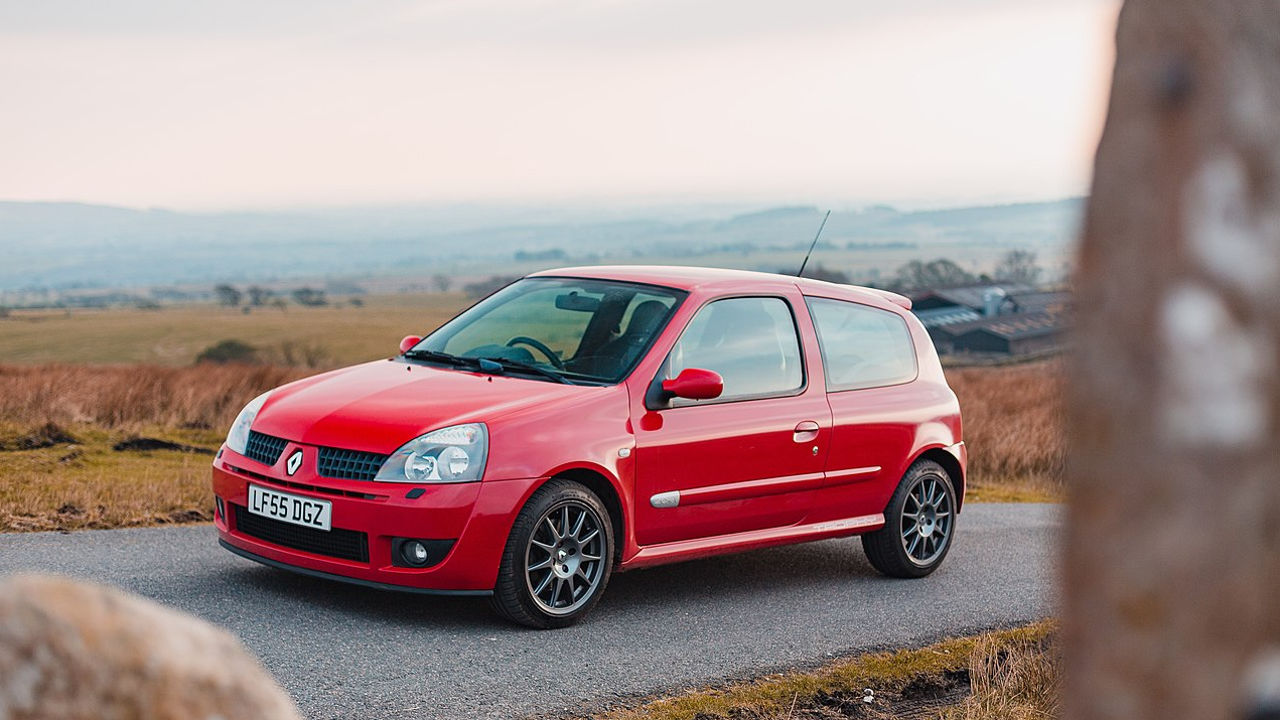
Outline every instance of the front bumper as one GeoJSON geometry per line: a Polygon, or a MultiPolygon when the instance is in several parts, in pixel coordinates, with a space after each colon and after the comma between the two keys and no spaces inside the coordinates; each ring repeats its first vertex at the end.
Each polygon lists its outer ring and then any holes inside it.
{"type": "Polygon", "coordinates": [[[285,459],[299,446],[309,457],[315,449],[290,443],[274,468],[224,449],[212,465],[212,486],[223,510],[214,517],[220,542],[235,553],[263,563],[300,572],[384,588],[484,595],[494,588],[501,556],[514,518],[542,478],[431,485],[417,485],[322,478],[307,470],[315,465],[304,461],[302,470],[286,478],[285,459]],[[250,482],[261,487],[332,502],[332,528],[365,535],[368,559],[346,559],[277,544],[237,528],[237,514],[245,512],[250,482]],[[398,567],[392,559],[392,540],[397,537],[455,541],[443,559],[425,568],[398,567]]]}

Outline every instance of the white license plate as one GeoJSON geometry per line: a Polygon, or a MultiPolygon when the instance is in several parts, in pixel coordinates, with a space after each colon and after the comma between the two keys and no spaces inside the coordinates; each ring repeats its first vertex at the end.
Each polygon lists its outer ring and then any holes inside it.
{"type": "Polygon", "coordinates": [[[254,514],[293,524],[327,531],[331,529],[332,502],[315,499],[277,491],[250,484],[248,511],[254,514]]]}

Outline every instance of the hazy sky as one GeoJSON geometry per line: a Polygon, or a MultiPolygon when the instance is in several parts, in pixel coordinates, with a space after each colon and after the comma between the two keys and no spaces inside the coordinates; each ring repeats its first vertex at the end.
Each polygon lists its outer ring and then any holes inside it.
{"type": "Polygon", "coordinates": [[[411,202],[600,200],[943,204],[1055,197],[1085,192],[1104,108],[1117,0],[222,0],[211,2],[168,0],[0,0],[0,199],[51,199],[196,209],[411,202]]]}

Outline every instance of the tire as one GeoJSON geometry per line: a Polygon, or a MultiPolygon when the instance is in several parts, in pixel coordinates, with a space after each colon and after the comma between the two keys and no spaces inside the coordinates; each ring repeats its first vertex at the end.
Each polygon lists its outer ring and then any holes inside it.
{"type": "Polygon", "coordinates": [[[533,494],[514,522],[503,553],[491,605],[498,614],[513,622],[530,627],[544,629],[567,627],[581,621],[598,602],[611,576],[614,556],[613,527],[605,505],[592,491],[577,483],[563,479],[551,479],[533,494]]]}
{"type": "Polygon", "coordinates": [[[885,511],[885,527],[862,536],[863,549],[874,568],[888,576],[902,578],[917,578],[926,576],[936,570],[948,553],[954,541],[956,496],[952,482],[947,472],[934,461],[922,460],[912,465],[903,476],[885,511]]]}

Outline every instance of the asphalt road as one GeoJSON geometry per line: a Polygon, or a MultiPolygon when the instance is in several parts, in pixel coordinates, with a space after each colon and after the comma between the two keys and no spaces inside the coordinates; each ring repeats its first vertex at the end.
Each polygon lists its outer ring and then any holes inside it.
{"type": "Polygon", "coordinates": [[[601,604],[583,624],[565,630],[533,631],[508,625],[491,615],[484,598],[441,598],[370,590],[266,568],[218,548],[212,526],[197,526],[85,532],[0,535],[0,575],[24,571],[54,572],[112,584],[229,628],[264,662],[309,718],[514,717],[588,709],[633,696],[813,664],[862,650],[923,643],[940,637],[1030,621],[1054,613],[1055,544],[1060,509],[1046,504],[971,505],[961,514],[955,547],[939,572],[923,580],[891,580],[878,575],[867,563],[857,539],[834,540],[723,557],[615,575],[601,604]]]}

